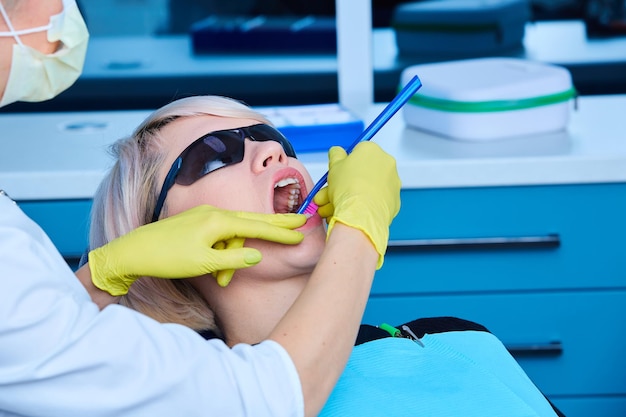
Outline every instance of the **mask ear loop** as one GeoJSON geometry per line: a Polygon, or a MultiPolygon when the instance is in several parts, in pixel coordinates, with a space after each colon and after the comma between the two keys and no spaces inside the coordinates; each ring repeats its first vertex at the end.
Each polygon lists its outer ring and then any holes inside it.
{"type": "Polygon", "coordinates": [[[9,18],[7,13],[1,1],[0,2],[0,12],[2,15],[8,28],[9,28],[9,32],[0,32],[0,36],[8,37],[9,36],[13,36],[15,40],[18,45],[23,46],[23,45],[9,18]]]}
{"type": "Polygon", "coordinates": [[[23,44],[18,35],[24,35],[46,31],[52,27],[51,22],[47,25],[33,28],[25,29],[18,31],[15,30],[1,1],[0,2],[0,14],[2,14],[3,18],[9,29],[9,32],[0,32],[0,37],[5,37],[12,36],[15,40],[18,45],[23,46],[23,44]]]}

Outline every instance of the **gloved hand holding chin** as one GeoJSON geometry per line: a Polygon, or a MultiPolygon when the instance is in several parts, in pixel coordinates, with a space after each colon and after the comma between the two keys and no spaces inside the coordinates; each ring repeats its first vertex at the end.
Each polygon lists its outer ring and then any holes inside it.
{"type": "Polygon", "coordinates": [[[89,252],[89,265],[94,285],[114,296],[124,295],[135,280],[142,276],[170,279],[196,277],[214,272],[221,286],[227,285],[235,270],[257,264],[261,259],[261,254],[257,249],[243,247],[244,238],[262,239],[283,244],[298,244],[303,240],[303,234],[294,230],[306,222],[305,215],[287,214],[265,214],[229,211],[204,205],[138,228],[133,231],[89,252]]]}

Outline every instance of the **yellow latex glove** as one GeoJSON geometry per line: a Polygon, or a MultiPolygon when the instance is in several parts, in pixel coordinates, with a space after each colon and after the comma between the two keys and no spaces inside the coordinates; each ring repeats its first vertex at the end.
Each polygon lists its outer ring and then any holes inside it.
{"type": "Polygon", "coordinates": [[[171,217],[138,228],[88,253],[89,265],[94,285],[114,296],[124,295],[135,280],[142,276],[148,276],[168,279],[187,278],[222,271],[221,281],[226,285],[232,276],[230,271],[255,265],[262,259],[261,253],[257,249],[243,247],[244,238],[253,238],[288,244],[296,244],[302,242],[303,234],[292,229],[302,226],[306,221],[305,215],[285,214],[264,214],[228,211],[205,205],[196,207],[171,217]]]}
{"type": "MultiPolygon", "coordinates": [[[[245,238],[233,238],[226,241],[217,242],[213,247],[215,249],[228,249],[230,250],[243,248],[245,242],[245,238]]],[[[213,273],[218,283],[221,287],[225,287],[229,284],[233,277],[236,270],[234,269],[223,270],[217,271],[213,273]]]]}
{"type": "Polygon", "coordinates": [[[377,269],[382,266],[389,236],[389,225],[400,209],[400,193],[401,183],[397,171],[395,159],[373,142],[362,142],[356,146],[349,156],[342,147],[332,147],[329,151],[329,171],[327,185],[313,198],[318,207],[318,214],[327,219],[329,235],[334,225],[338,222],[360,230],[368,236],[379,255],[377,269]]]}

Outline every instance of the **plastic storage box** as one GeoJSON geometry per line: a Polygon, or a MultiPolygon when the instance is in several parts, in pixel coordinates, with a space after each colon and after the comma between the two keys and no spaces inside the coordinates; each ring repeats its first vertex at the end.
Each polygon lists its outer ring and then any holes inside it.
{"type": "Polygon", "coordinates": [[[576,97],[569,70],[559,66],[512,58],[482,58],[412,66],[405,69],[402,74],[402,84],[418,73],[423,83],[421,90],[413,96],[403,109],[403,118],[409,126],[451,138],[466,140],[488,140],[563,130],[567,126],[572,99],[576,97]]]}
{"type": "Polygon", "coordinates": [[[476,57],[482,54],[492,54],[521,47],[525,31],[525,25],[530,19],[530,6],[528,0],[431,0],[413,3],[409,3],[396,7],[392,19],[392,26],[395,30],[397,46],[401,54],[440,55],[454,55],[458,58],[476,57]]]}

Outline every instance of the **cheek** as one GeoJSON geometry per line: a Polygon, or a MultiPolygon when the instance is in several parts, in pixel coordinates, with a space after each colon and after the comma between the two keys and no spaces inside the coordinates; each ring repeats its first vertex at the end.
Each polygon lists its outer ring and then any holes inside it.
{"type": "Polygon", "coordinates": [[[202,204],[207,204],[214,205],[209,202],[205,201],[201,197],[198,193],[188,193],[183,191],[183,192],[168,193],[168,196],[166,201],[167,207],[167,215],[172,216],[202,204]]]}
{"type": "Polygon", "coordinates": [[[222,195],[213,188],[210,193],[209,188],[200,186],[202,181],[199,181],[189,186],[183,186],[177,185],[172,188],[168,194],[167,199],[168,215],[171,216],[200,205],[209,205],[222,208],[226,208],[221,203],[222,195]]]}
{"type": "Polygon", "coordinates": [[[312,189],[314,185],[316,180],[314,181],[305,167],[299,160],[294,160],[293,164],[294,168],[298,169],[304,178],[307,189],[310,190],[312,189]]]}
{"type": "Polygon", "coordinates": [[[209,205],[226,210],[243,211],[254,211],[259,209],[253,205],[253,186],[250,181],[239,180],[240,176],[237,171],[229,167],[225,169],[216,171],[188,186],[182,186],[177,184],[169,190],[167,199],[168,213],[170,216],[200,205],[209,205]],[[231,184],[238,184],[235,188],[231,184]]]}
{"type": "Polygon", "coordinates": [[[255,273],[260,273],[261,271],[272,272],[275,277],[282,276],[284,271],[292,271],[285,273],[288,275],[293,272],[299,273],[306,272],[311,272],[319,260],[325,247],[325,243],[326,235],[324,225],[319,227],[306,231],[304,240],[299,245],[285,245],[254,239],[247,239],[245,243],[245,247],[252,247],[258,249],[263,255],[263,259],[259,265],[255,266],[255,273]]]}

